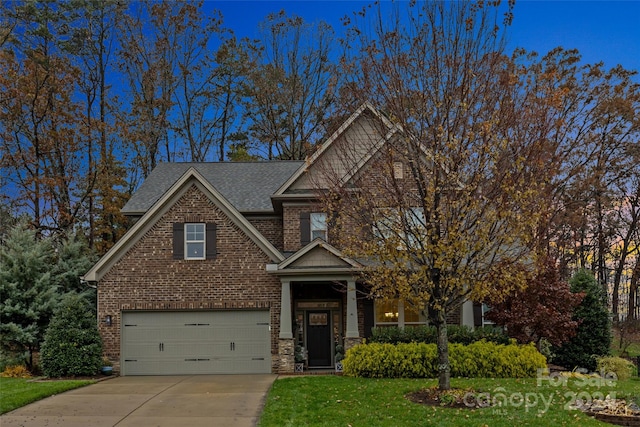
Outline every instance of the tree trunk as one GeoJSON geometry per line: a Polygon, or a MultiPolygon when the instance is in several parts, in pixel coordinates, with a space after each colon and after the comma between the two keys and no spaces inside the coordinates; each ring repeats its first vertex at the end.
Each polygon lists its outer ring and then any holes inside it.
{"type": "Polygon", "coordinates": [[[450,383],[450,368],[448,348],[448,338],[445,312],[441,310],[436,314],[437,318],[434,323],[437,331],[437,342],[438,364],[438,385],[440,390],[448,390],[451,388],[450,383]]]}
{"type": "Polygon", "coordinates": [[[638,292],[640,281],[640,252],[636,257],[636,263],[630,282],[630,287],[628,297],[628,316],[632,319],[640,320],[640,310],[636,304],[638,292]]]}

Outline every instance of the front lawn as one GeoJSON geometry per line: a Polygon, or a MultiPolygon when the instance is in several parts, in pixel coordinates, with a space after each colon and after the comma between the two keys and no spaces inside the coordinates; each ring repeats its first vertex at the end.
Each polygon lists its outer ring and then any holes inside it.
{"type": "Polygon", "coordinates": [[[8,378],[0,377],[0,415],[46,397],[96,382],[93,380],[72,380],[44,381],[40,382],[36,381],[18,378],[8,378]]]}
{"type": "Polygon", "coordinates": [[[595,420],[576,410],[566,408],[576,398],[598,398],[615,393],[617,397],[640,396],[640,378],[635,378],[612,385],[603,384],[604,380],[569,379],[566,386],[561,385],[561,379],[554,383],[545,380],[529,379],[451,379],[452,387],[464,388],[489,393],[499,401],[503,401],[504,405],[474,409],[457,409],[428,406],[412,403],[403,396],[410,392],[436,385],[436,380],[412,379],[371,379],[336,376],[303,376],[278,379],[274,384],[267,398],[259,427],[308,425],[313,426],[476,426],[483,425],[511,427],[515,425],[532,426],[566,425],[585,426],[605,426],[610,425],[595,420]]]}

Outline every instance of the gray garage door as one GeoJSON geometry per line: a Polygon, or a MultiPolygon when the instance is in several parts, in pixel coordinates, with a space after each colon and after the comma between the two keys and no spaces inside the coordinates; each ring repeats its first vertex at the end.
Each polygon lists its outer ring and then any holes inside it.
{"type": "Polygon", "coordinates": [[[270,373],[271,365],[269,311],[209,311],[206,312],[123,312],[122,331],[122,375],[169,375],[194,374],[270,373]]]}

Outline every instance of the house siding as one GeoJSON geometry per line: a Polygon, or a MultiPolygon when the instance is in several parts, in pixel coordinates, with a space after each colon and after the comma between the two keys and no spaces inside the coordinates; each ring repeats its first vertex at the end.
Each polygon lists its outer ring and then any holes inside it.
{"type": "Polygon", "coordinates": [[[99,328],[103,339],[105,355],[114,363],[115,369],[119,371],[120,349],[121,312],[129,310],[204,310],[227,309],[270,309],[272,369],[275,373],[278,369],[277,362],[280,308],[280,280],[266,273],[265,265],[270,262],[268,256],[247,236],[197,187],[193,186],[150,228],[122,258],[118,260],[98,284],[98,318],[103,319],[108,315],[112,316],[112,327],[100,322],[99,328]],[[190,221],[217,223],[217,255],[216,259],[191,261],[172,259],[172,235],[173,223],[190,221]]]}

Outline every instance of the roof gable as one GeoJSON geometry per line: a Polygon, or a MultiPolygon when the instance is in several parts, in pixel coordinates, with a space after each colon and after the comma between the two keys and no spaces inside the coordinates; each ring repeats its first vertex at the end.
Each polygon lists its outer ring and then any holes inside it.
{"type": "Polygon", "coordinates": [[[312,268],[316,269],[329,268],[356,269],[362,267],[359,263],[346,257],[337,249],[321,239],[317,238],[294,254],[282,262],[278,266],[278,271],[287,270],[292,270],[304,268],[312,268]]]}
{"type": "Polygon", "coordinates": [[[159,218],[171,208],[189,188],[195,184],[213,203],[220,210],[268,256],[271,261],[280,262],[284,260],[284,256],[263,236],[259,233],[250,222],[217,190],[194,168],[189,168],[153,205],[134,225],[84,276],[82,280],[91,281],[99,281],[124,254],[157,222],[159,218]]]}
{"type": "MultiPolygon", "coordinates": [[[[322,161],[332,162],[331,156],[340,156],[340,152],[333,146],[346,139],[346,143],[357,142],[363,142],[354,146],[353,161],[342,162],[338,167],[343,183],[348,181],[382,146],[389,138],[399,130],[391,121],[378,112],[368,101],[352,114],[321,146],[313,155],[308,158],[274,194],[275,198],[290,193],[312,192],[318,185],[314,182],[314,167],[322,161]],[[382,128],[373,125],[372,119],[381,124],[382,128]]],[[[319,171],[319,177],[323,172],[319,171]]]]}

